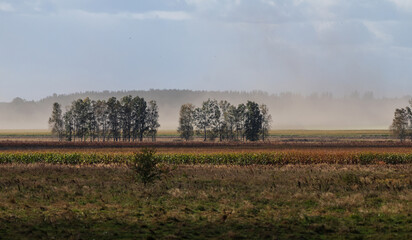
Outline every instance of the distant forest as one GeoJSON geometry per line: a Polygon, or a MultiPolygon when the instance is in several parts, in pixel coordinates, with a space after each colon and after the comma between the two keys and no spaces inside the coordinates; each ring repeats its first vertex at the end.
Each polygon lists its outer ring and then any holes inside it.
{"type": "Polygon", "coordinates": [[[139,96],[149,100],[155,100],[159,108],[159,122],[162,129],[177,129],[179,118],[179,111],[182,104],[190,103],[197,105],[208,99],[226,100],[234,104],[239,104],[249,100],[266,104],[273,118],[272,129],[388,129],[392,121],[393,109],[404,106],[411,96],[407,96],[396,98],[376,98],[369,92],[360,94],[356,92],[348,96],[342,97],[335,97],[329,93],[314,94],[307,96],[291,93],[269,94],[262,91],[241,92],[233,91],[203,91],[181,90],[150,90],[146,91],[115,91],[89,92],[49,96],[39,101],[26,101],[20,98],[15,98],[11,103],[0,103],[0,129],[47,129],[49,116],[54,102],[58,102],[63,106],[68,106],[75,100],[89,97],[93,100],[106,100],[111,97],[120,98],[127,95],[139,96]]]}

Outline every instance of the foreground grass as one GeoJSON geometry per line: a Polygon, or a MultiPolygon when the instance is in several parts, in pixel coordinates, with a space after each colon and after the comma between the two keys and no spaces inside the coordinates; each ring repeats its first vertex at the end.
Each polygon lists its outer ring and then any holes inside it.
{"type": "Polygon", "coordinates": [[[7,239],[176,239],[243,239],[373,239],[412,239],[412,165],[305,165],[267,166],[213,166],[207,165],[177,166],[168,177],[145,189],[142,184],[134,182],[132,172],[123,166],[100,165],[76,166],[36,164],[6,164],[0,166],[0,239],[7,239]]]}

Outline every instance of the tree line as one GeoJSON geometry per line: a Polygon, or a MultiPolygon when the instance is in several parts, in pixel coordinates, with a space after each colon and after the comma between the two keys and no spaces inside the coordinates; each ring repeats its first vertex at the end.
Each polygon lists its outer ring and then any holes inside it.
{"type": "Polygon", "coordinates": [[[395,111],[393,121],[391,127],[390,125],[390,129],[394,135],[400,139],[402,141],[409,137],[412,141],[412,99],[410,99],[409,102],[410,106],[408,106],[404,108],[397,108],[395,111]]]}
{"type": "Polygon", "coordinates": [[[264,103],[260,105],[253,101],[249,101],[245,104],[233,105],[226,101],[218,101],[214,99],[205,100],[199,108],[190,103],[181,105],[178,131],[182,139],[188,140],[192,139],[195,134],[202,136],[204,141],[208,139],[212,140],[219,138],[220,141],[227,140],[231,141],[236,140],[241,140],[256,141],[260,139],[265,140],[268,136],[272,119],[267,107],[264,103]]]}
{"type": "Polygon", "coordinates": [[[152,101],[146,102],[144,98],[128,96],[123,97],[119,100],[114,97],[109,98],[107,101],[103,100],[92,100],[88,97],[73,101],[71,105],[66,108],[66,111],[63,115],[60,103],[54,102],[53,108],[49,123],[53,134],[57,135],[60,140],[76,141],[76,139],[83,141],[106,141],[110,140],[117,141],[142,141],[144,137],[150,137],[154,142],[156,139],[157,131],[160,126],[158,120],[159,116],[156,101],[152,101]]]}

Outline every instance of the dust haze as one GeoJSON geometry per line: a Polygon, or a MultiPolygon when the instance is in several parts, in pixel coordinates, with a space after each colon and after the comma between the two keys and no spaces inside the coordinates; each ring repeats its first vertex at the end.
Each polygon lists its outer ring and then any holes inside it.
{"type": "Polygon", "coordinates": [[[289,93],[269,94],[265,92],[257,91],[250,92],[220,91],[163,90],[144,91],[88,92],[64,95],[54,95],[38,101],[26,101],[20,98],[16,98],[10,103],[0,103],[0,129],[47,129],[53,102],[58,102],[63,105],[63,110],[76,99],[88,97],[95,100],[100,99],[107,99],[113,96],[120,98],[126,95],[139,96],[149,100],[156,100],[159,106],[159,121],[163,130],[172,130],[177,129],[180,106],[186,103],[191,103],[198,106],[204,101],[208,99],[226,100],[235,105],[250,100],[266,104],[273,118],[272,129],[387,129],[391,123],[395,108],[404,107],[408,104],[409,96],[394,98],[374,97],[371,92],[361,93],[355,92],[350,95],[342,97],[335,97],[329,93],[317,93],[305,96],[298,94],[289,93]]]}

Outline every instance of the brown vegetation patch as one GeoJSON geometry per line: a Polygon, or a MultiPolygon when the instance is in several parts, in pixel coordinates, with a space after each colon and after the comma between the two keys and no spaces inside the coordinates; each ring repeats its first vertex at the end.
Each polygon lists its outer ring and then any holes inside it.
{"type": "Polygon", "coordinates": [[[67,239],[160,238],[235,238],[260,239],[275,236],[281,239],[294,238],[339,238],[343,236],[350,238],[408,238],[411,232],[412,208],[410,201],[412,194],[412,165],[337,165],[319,164],[315,165],[245,166],[179,165],[165,178],[146,188],[142,184],[135,182],[131,171],[123,165],[99,165],[77,166],[38,164],[0,164],[0,235],[6,239],[63,238],[67,239]]]}

